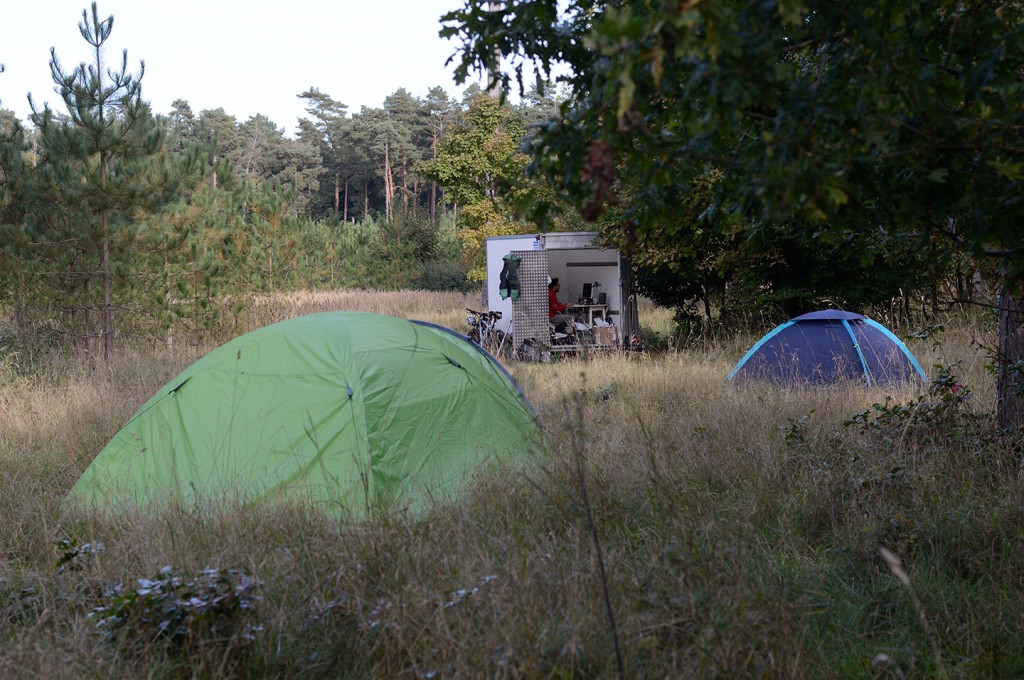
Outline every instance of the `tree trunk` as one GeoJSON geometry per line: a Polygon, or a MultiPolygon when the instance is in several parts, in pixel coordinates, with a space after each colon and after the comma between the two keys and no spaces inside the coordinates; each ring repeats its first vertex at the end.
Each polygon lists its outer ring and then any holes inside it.
{"type": "Polygon", "coordinates": [[[389,152],[389,144],[385,142],[384,170],[385,188],[385,221],[391,224],[393,216],[393,207],[394,187],[389,152]]]}
{"type": "Polygon", "coordinates": [[[103,311],[104,361],[108,363],[112,360],[114,327],[113,320],[113,311],[111,291],[111,275],[109,233],[109,216],[105,211],[102,216],[103,230],[104,235],[102,261],[103,311]]]}
{"type": "MultiPolygon", "coordinates": [[[[431,180],[430,207],[430,215],[431,223],[436,225],[437,221],[436,211],[437,197],[437,184],[436,180],[431,180]]],[[[437,125],[432,126],[432,142],[431,146],[432,158],[436,163],[439,141],[439,135],[440,131],[437,125]]]]}
{"type": "Polygon", "coordinates": [[[344,198],[343,217],[342,221],[347,223],[347,213],[349,197],[349,177],[347,174],[344,181],[344,198]]]}
{"type": "Polygon", "coordinates": [[[340,215],[340,174],[335,172],[334,181],[334,205],[335,213],[336,217],[340,215]]]}
{"type": "Polygon", "coordinates": [[[87,276],[82,283],[82,320],[81,324],[82,348],[85,354],[88,355],[92,352],[92,342],[91,338],[92,328],[91,326],[92,322],[91,307],[93,304],[92,295],[90,287],[90,280],[87,276]]]}
{"type": "Polygon", "coordinates": [[[437,185],[436,181],[432,181],[431,184],[430,213],[431,223],[436,225],[437,221],[436,211],[437,199],[437,185]]]}
{"type": "Polygon", "coordinates": [[[245,162],[244,173],[247,178],[251,173],[252,164],[260,139],[260,125],[258,124],[253,126],[254,131],[253,134],[252,144],[249,151],[249,154],[245,162]]]}
{"type": "MultiPolygon", "coordinates": [[[[496,44],[493,49],[492,54],[494,62],[487,70],[488,86],[487,94],[495,100],[500,100],[502,92],[499,84],[501,51],[500,46],[496,44]]],[[[498,0],[489,0],[488,6],[489,12],[497,12],[501,10],[503,4],[498,0]]]]}
{"type": "Polygon", "coordinates": [[[412,204],[413,216],[414,220],[418,218],[419,192],[420,187],[419,182],[418,176],[414,178],[413,187],[413,195],[414,199],[412,204]]]}
{"type": "Polygon", "coordinates": [[[409,195],[406,161],[403,159],[401,169],[403,194],[402,192],[402,216],[407,218],[409,210],[409,195]]]}
{"type": "Polygon", "coordinates": [[[1013,292],[1004,289],[998,301],[999,317],[998,378],[997,385],[997,418],[1000,431],[1016,434],[1020,434],[1024,426],[1024,298],[1016,286],[1013,292]]]}

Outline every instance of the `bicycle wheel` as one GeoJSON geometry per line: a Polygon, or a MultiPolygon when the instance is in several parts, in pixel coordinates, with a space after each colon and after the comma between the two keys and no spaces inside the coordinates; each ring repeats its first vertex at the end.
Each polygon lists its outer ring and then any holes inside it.
{"type": "Polygon", "coordinates": [[[488,346],[488,350],[493,356],[503,358],[510,358],[511,354],[511,342],[512,338],[511,334],[497,329],[493,329],[489,335],[488,346]]]}

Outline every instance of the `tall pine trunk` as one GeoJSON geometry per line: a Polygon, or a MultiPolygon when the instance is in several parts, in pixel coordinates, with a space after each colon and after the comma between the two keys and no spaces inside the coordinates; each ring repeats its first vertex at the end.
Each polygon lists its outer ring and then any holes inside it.
{"type": "Polygon", "coordinates": [[[271,245],[267,245],[267,259],[268,277],[269,289],[274,292],[274,286],[273,282],[274,274],[273,249],[271,245]]]}
{"type": "Polygon", "coordinates": [[[87,276],[82,283],[82,302],[81,315],[82,319],[81,323],[82,349],[86,355],[90,355],[93,347],[92,336],[93,332],[92,323],[92,316],[91,312],[93,303],[92,294],[89,277],[87,276]]]}
{"type": "MultiPolygon", "coordinates": [[[[501,100],[501,86],[499,81],[500,71],[501,47],[495,43],[493,50],[493,57],[494,61],[493,65],[488,68],[487,79],[488,77],[488,87],[487,94],[495,100],[501,100]]],[[[489,0],[488,5],[489,12],[499,12],[502,8],[502,3],[498,0],[489,0]]]]}
{"type": "MultiPolygon", "coordinates": [[[[113,353],[113,337],[114,333],[113,310],[111,288],[112,278],[110,256],[110,217],[108,209],[103,209],[100,216],[101,222],[102,244],[102,264],[103,312],[104,360],[107,364],[111,361],[113,353]]],[[[107,159],[104,151],[100,151],[100,183],[103,190],[107,188],[107,159]]],[[[100,112],[100,119],[101,125],[105,117],[101,107],[100,112]]],[[[99,64],[99,59],[97,59],[97,67],[99,64]]]]}
{"type": "Polygon", "coordinates": [[[402,187],[403,191],[402,196],[402,213],[403,217],[408,216],[409,208],[409,196],[408,181],[406,161],[403,159],[401,169],[402,181],[402,187]]]}
{"type": "Polygon", "coordinates": [[[341,185],[340,173],[335,173],[334,178],[333,193],[335,214],[337,218],[341,214],[340,207],[340,196],[341,190],[340,183],[341,185]]]}
{"type": "MultiPolygon", "coordinates": [[[[437,184],[436,180],[431,180],[430,203],[430,217],[432,225],[437,223],[436,207],[437,205],[437,184]]],[[[438,153],[439,139],[439,130],[437,125],[432,126],[432,140],[431,147],[432,159],[436,162],[438,153]]]]}
{"type": "Polygon", "coordinates": [[[412,205],[413,217],[415,219],[419,217],[418,207],[419,205],[419,193],[420,189],[419,176],[414,177],[412,194],[414,198],[412,205]]]}
{"type": "Polygon", "coordinates": [[[347,223],[348,219],[347,211],[348,213],[349,191],[349,184],[350,178],[346,174],[344,182],[344,197],[343,216],[342,221],[347,223]]]}
{"type": "Polygon", "coordinates": [[[385,221],[391,224],[393,217],[393,209],[394,187],[392,172],[390,161],[389,144],[385,142],[384,169],[385,191],[385,221]]]}
{"type": "MultiPolygon", "coordinates": [[[[104,238],[103,246],[102,265],[103,307],[104,362],[108,362],[112,359],[114,327],[111,287],[110,247],[108,238],[104,238]]],[[[104,213],[104,223],[107,217],[104,213]]]]}
{"type": "Polygon", "coordinates": [[[436,212],[437,198],[437,181],[431,181],[430,215],[432,224],[436,224],[437,220],[436,212]]]}

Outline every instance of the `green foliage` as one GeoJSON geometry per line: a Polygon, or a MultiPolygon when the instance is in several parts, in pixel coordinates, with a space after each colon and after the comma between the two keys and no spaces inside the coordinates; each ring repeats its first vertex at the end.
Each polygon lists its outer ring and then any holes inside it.
{"type": "Polygon", "coordinates": [[[29,147],[23,127],[9,111],[0,109],[0,305],[8,305],[16,310],[16,316],[24,321],[24,308],[27,301],[23,280],[19,281],[18,272],[21,267],[26,235],[22,224],[28,196],[31,192],[32,178],[24,153],[29,147]]]}
{"type": "Polygon", "coordinates": [[[413,287],[434,290],[463,290],[467,287],[465,270],[459,259],[460,248],[452,233],[451,220],[445,219],[435,226],[429,218],[399,217],[391,222],[370,217],[358,222],[341,223],[331,220],[303,223],[300,228],[302,238],[300,249],[303,254],[295,275],[301,287],[345,287],[396,290],[413,287]]]}
{"type": "MultiPolygon", "coordinates": [[[[716,177],[709,177],[692,191],[685,200],[673,206],[666,206],[662,229],[651,231],[632,243],[632,260],[637,273],[637,285],[640,291],[658,304],[678,310],[679,316],[711,322],[711,304],[719,304],[727,286],[734,283],[736,263],[742,259],[735,252],[743,248],[744,235],[740,226],[727,220],[701,218],[708,212],[716,177]]],[[[615,229],[614,221],[620,210],[614,209],[606,220],[605,232],[613,242],[622,240],[621,229],[615,229]]]]}
{"type": "Polygon", "coordinates": [[[784,436],[784,440],[789,444],[800,444],[806,442],[808,435],[808,422],[816,409],[812,409],[799,418],[795,418],[791,417],[787,418],[787,425],[780,428],[784,436]]]}
{"type": "Polygon", "coordinates": [[[10,114],[0,111],[0,299],[16,341],[108,354],[117,337],[192,345],[233,332],[243,299],[254,293],[324,287],[467,289],[466,271],[482,277],[482,241],[487,235],[525,229],[515,215],[526,156],[516,153],[524,135],[523,123],[553,109],[556,100],[540,93],[516,108],[504,107],[473,90],[461,104],[436,87],[423,100],[400,88],[381,107],[350,114],[346,105],[314,87],[300,94],[308,113],[293,140],[262,114],[240,122],[219,107],[194,113],[187,100],[175,99],[167,116],[155,115],[141,94],[142,70],[130,72],[127,59],[108,60],[114,22],[94,5],[83,14],[80,29],[89,46],[89,64],[66,70],[54,53],[50,68],[66,112],[34,107],[28,134],[10,114]],[[441,153],[446,142],[459,153],[463,176],[455,187],[424,176],[418,163],[453,163],[441,153]]]}
{"type": "MultiPolygon", "coordinates": [[[[902,403],[888,395],[882,403],[876,402],[868,409],[853,416],[843,424],[848,427],[856,427],[867,433],[878,434],[891,440],[903,438],[909,433],[936,438],[963,436],[963,429],[966,424],[979,422],[979,417],[970,412],[969,406],[973,396],[972,390],[958,380],[953,372],[953,366],[936,365],[934,377],[929,385],[927,393],[902,403]]],[[[972,430],[967,434],[974,435],[972,430]]]]}
{"type": "Polygon", "coordinates": [[[861,311],[921,288],[926,280],[926,264],[910,244],[884,236],[870,238],[853,235],[842,244],[816,237],[793,225],[777,224],[752,230],[741,221],[699,217],[708,206],[702,202],[692,205],[684,205],[666,214],[669,227],[641,235],[636,241],[633,258],[639,291],[660,305],[676,309],[677,322],[702,334],[712,329],[738,330],[750,328],[752,317],[757,319],[755,326],[774,323],[826,306],[861,311]]]}
{"type": "Polygon", "coordinates": [[[66,320],[65,328],[88,349],[97,337],[102,339],[104,358],[111,359],[115,335],[114,308],[136,284],[144,289],[149,282],[133,281],[135,260],[146,246],[138,225],[177,199],[197,181],[204,160],[202,148],[193,144],[180,153],[167,153],[167,125],[156,119],[141,97],[142,69],[137,75],[128,72],[126,52],[119,68],[111,68],[104,58],[114,18],[101,19],[95,2],[91,12],[83,11],[80,32],[92,51],[93,61],[66,72],[53,51],[49,68],[68,115],[58,115],[46,105],[41,111],[34,106],[31,118],[38,131],[33,191],[26,194],[25,236],[19,273],[24,278],[46,277],[45,285],[32,281],[40,299],[31,299],[31,305],[54,306],[66,320]]]}
{"type": "Polygon", "coordinates": [[[136,268],[150,273],[141,286],[131,286],[130,293],[135,300],[147,300],[149,314],[142,313],[133,331],[144,332],[148,323],[171,339],[173,327],[178,327],[191,344],[197,345],[212,337],[220,337],[225,325],[231,327],[225,313],[232,304],[221,298],[227,277],[224,270],[225,236],[236,224],[225,212],[226,192],[212,188],[210,183],[204,182],[197,186],[188,198],[174,203],[148,221],[140,231],[140,243],[145,244],[133,262],[136,268]]]}
{"type": "Polygon", "coordinates": [[[137,587],[131,588],[118,584],[104,594],[105,604],[95,607],[90,614],[100,632],[109,639],[146,646],[160,640],[187,650],[197,645],[218,642],[223,645],[254,641],[262,627],[246,623],[260,598],[254,593],[260,586],[258,581],[239,571],[208,568],[193,576],[180,575],[166,565],[153,578],[137,580],[137,587]]]}
{"type": "Polygon", "coordinates": [[[96,555],[104,551],[104,545],[100,542],[93,543],[89,542],[82,543],[75,539],[62,539],[57,546],[61,553],[56,565],[58,574],[68,571],[81,569],[96,555]]]}
{"type": "Polygon", "coordinates": [[[298,137],[308,145],[318,149],[322,160],[318,170],[319,195],[311,200],[311,213],[316,216],[331,214],[347,222],[347,203],[344,207],[346,212],[343,217],[342,202],[343,180],[347,180],[354,172],[354,149],[347,143],[351,123],[347,118],[347,106],[313,87],[297,96],[306,102],[306,110],[313,118],[300,120],[298,137]]]}
{"type": "Polygon", "coordinates": [[[15,225],[20,223],[23,212],[22,202],[27,188],[26,184],[30,177],[24,153],[29,147],[22,124],[8,111],[0,108],[0,225],[15,225]]]}
{"type": "Polygon", "coordinates": [[[844,243],[850,234],[868,237],[902,234],[925,247],[937,235],[946,249],[1001,256],[1012,271],[1024,270],[1017,168],[1024,154],[1017,143],[1024,112],[1019,74],[1024,48],[1020,5],[966,7],[952,0],[934,3],[905,0],[881,6],[825,2],[788,3],[631,1],[609,2],[577,0],[559,10],[554,2],[505,3],[498,11],[473,3],[445,16],[442,34],[463,40],[457,74],[493,65],[498,55],[509,58],[515,79],[521,82],[525,65],[534,64],[542,74],[564,65],[571,93],[556,118],[540,128],[530,147],[534,167],[558,183],[559,193],[593,220],[617,208],[616,222],[628,234],[654,234],[673,227],[665,212],[685,202],[712,173],[720,173],[707,213],[742,214],[755,233],[783,223],[798,226],[805,241],[844,243]]]}
{"type": "Polygon", "coordinates": [[[522,183],[528,158],[518,150],[524,134],[524,129],[509,107],[484,94],[479,94],[470,101],[469,107],[453,129],[446,135],[436,159],[425,160],[417,166],[418,171],[444,188],[448,200],[457,204],[460,216],[459,228],[456,234],[462,245],[471,281],[482,281],[485,276],[485,239],[492,236],[520,233],[525,229],[516,218],[515,208],[528,188],[522,183]]]}
{"type": "Polygon", "coordinates": [[[412,282],[416,288],[431,291],[446,291],[469,292],[475,287],[468,279],[461,262],[450,260],[430,260],[422,264],[422,274],[412,282]]]}

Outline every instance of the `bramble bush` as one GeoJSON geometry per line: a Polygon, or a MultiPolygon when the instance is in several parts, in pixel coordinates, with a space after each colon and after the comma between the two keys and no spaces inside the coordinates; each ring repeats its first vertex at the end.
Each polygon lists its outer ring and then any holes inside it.
{"type": "Polygon", "coordinates": [[[935,376],[929,385],[926,393],[901,404],[888,395],[882,403],[876,402],[868,409],[856,414],[844,422],[844,426],[858,428],[867,433],[879,434],[886,437],[896,436],[901,437],[908,433],[942,436],[952,435],[969,423],[977,424],[986,417],[971,412],[970,405],[973,394],[971,388],[960,382],[953,371],[954,366],[935,365],[935,376]]]}
{"type": "Polygon", "coordinates": [[[179,575],[171,566],[165,566],[153,578],[137,580],[137,587],[129,588],[120,583],[108,588],[104,594],[107,603],[93,609],[89,616],[97,621],[97,629],[109,639],[123,641],[127,639],[145,645],[162,640],[184,649],[199,643],[219,642],[229,644],[253,642],[262,627],[248,623],[247,614],[252,612],[259,598],[254,591],[260,586],[259,581],[237,570],[208,568],[193,576],[179,575]]]}

